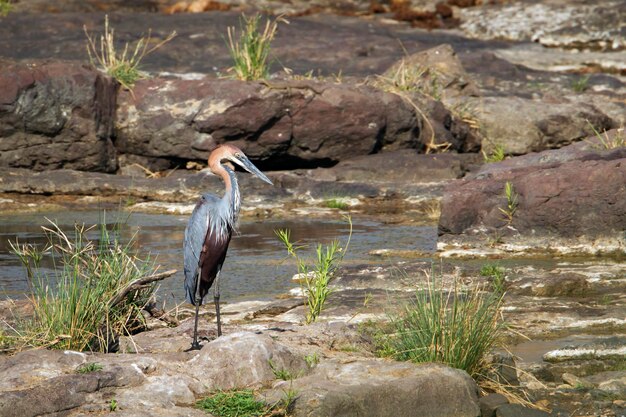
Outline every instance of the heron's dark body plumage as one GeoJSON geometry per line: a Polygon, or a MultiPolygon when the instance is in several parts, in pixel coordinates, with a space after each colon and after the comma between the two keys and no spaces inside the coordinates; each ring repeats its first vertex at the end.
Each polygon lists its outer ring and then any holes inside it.
{"type": "Polygon", "coordinates": [[[233,223],[236,219],[230,219],[224,216],[223,206],[228,205],[231,195],[221,199],[213,194],[207,193],[202,196],[196,205],[185,231],[184,262],[186,301],[192,304],[201,303],[211,287],[224,262],[232,235],[233,223]],[[200,279],[199,287],[195,279],[200,279]],[[198,293],[196,298],[196,289],[198,293]]]}

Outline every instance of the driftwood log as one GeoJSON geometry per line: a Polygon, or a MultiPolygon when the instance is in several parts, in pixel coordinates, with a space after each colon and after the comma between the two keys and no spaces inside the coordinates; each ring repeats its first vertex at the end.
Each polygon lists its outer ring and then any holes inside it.
{"type": "Polygon", "coordinates": [[[170,270],[161,273],[155,274],[145,277],[136,280],[131,282],[114,296],[109,303],[109,308],[113,307],[119,303],[132,291],[139,290],[144,286],[153,282],[162,280],[176,273],[178,270],[170,270]]]}

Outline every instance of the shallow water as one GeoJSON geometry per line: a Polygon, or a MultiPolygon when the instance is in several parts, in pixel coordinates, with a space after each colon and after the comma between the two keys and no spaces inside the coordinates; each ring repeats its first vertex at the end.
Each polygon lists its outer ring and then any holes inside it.
{"type": "MultiPolygon", "coordinates": [[[[178,269],[177,274],[160,282],[159,299],[176,303],[184,301],[182,262],[182,240],[188,216],[160,215],[136,213],[87,211],[63,212],[44,212],[5,216],[0,216],[0,297],[23,297],[28,288],[25,272],[17,257],[10,252],[9,242],[31,243],[44,246],[46,239],[41,226],[49,224],[46,218],[53,220],[66,232],[72,231],[75,223],[90,225],[97,224],[104,218],[106,224],[112,226],[121,222],[121,237],[124,242],[135,236],[139,256],[152,255],[163,270],[178,269]]],[[[274,234],[274,229],[287,228],[291,230],[292,241],[313,245],[319,242],[327,243],[337,238],[344,242],[348,235],[348,226],[345,221],[317,220],[290,221],[280,220],[254,222],[242,221],[239,228],[239,234],[233,237],[222,272],[222,298],[227,302],[239,301],[247,299],[267,299],[288,291],[297,286],[290,279],[297,270],[293,260],[286,257],[286,252],[274,234]]],[[[355,264],[381,262],[381,258],[368,255],[369,251],[380,248],[428,251],[434,251],[436,244],[436,228],[432,226],[387,225],[369,220],[353,219],[353,236],[344,263],[355,264]]],[[[51,268],[51,259],[43,261],[43,267],[51,268]]],[[[98,233],[94,231],[89,237],[96,240],[98,233]]]]}

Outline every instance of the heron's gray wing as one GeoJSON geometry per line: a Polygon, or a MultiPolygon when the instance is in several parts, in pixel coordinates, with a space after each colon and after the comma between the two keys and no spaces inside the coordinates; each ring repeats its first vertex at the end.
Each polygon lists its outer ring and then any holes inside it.
{"type": "Polygon", "coordinates": [[[195,305],[195,297],[198,277],[199,260],[203,245],[210,227],[209,223],[210,219],[211,205],[217,204],[219,200],[216,196],[208,195],[203,195],[196,205],[188,222],[185,232],[183,247],[184,251],[184,268],[185,280],[184,284],[187,302],[195,305]]]}

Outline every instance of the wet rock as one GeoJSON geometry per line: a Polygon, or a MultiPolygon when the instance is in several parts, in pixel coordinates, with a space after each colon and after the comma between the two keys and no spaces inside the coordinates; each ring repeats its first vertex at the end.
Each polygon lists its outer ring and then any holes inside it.
{"type": "Polygon", "coordinates": [[[420,130],[418,119],[412,107],[397,96],[365,87],[356,87],[343,84],[324,84],[319,82],[274,80],[265,82],[244,82],[233,80],[163,80],[156,79],[137,83],[132,94],[121,94],[119,106],[116,147],[123,153],[150,157],[188,159],[204,159],[216,145],[227,142],[237,145],[253,160],[262,167],[270,165],[275,169],[290,168],[297,164],[330,164],[357,155],[365,155],[399,141],[401,147],[417,147],[420,130]],[[398,118],[397,113],[404,113],[405,117],[398,118]]]}
{"type": "Polygon", "coordinates": [[[623,194],[626,181],[626,160],[623,147],[613,150],[600,150],[575,148],[575,150],[546,151],[487,165],[475,174],[453,182],[446,187],[442,201],[439,234],[482,233],[488,230],[513,230],[517,235],[571,237],[584,235],[590,237],[608,236],[619,240],[624,238],[622,231],[626,226],[623,214],[626,210],[626,200],[616,197],[623,194]],[[509,210],[504,188],[507,181],[512,184],[517,202],[510,223],[503,211],[509,210]],[[560,162],[561,154],[565,155],[565,162],[560,162]]]}
{"type": "Polygon", "coordinates": [[[312,375],[278,385],[267,395],[269,399],[280,398],[283,389],[289,388],[294,389],[299,393],[294,406],[294,416],[316,416],[345,415],[357,413],[361,416],[392,416],[396,417],[420,415],[435,417],[456,417],[469,416],[474,417],[480,414],[475,382],[464,372],[435,364],[426,364],[420,365],[382,361],[361,361],[357,360],[349,363],[339,363],[326,361],[319,364],[312,375]]]}
{"type": "Polygon", "coordinates": [[[223,336],[205,345],[193,358],[188,361],[188,374],[197,379],[203,386],[206,392],[217,389],[230,389],[238,387],[262,385],[276,379],[272,368],[289,370],[294,375],[305,372],[307,368],[303,356],[299,356],[284,346],[274,341],[268,336],[245,332],[240,332],[223,336]]]}
{"type": "Polygon", "coordinates": [[[531,291],[533,295],[543,297],[557,297],[561,296],[574,297],[578,297],[586,295],[589,290],[589,285],[584,275],[572,273],[566,274],[554,275],[549,281],[545,281],[536,285],[532,286],[531,291]]]}
{"type": "Polygon", "coordinates": [[[594,384],[585,379],[570,373],[565,373],[560,377],[565,383],[577,389],[579,388],[590,389],[594,388],[594,384]]]}
{"type": "Polygon", "coordinates": [[[626,371],[609,371],[595,374],[586,378],[590,384],[595,384],[596,388],[608,394],[621,398],[626,398],[626,371]]]}
{"type": "Polygon", "coordinates": [[[66,168],[79,170],[111,172],[116,170],[116,154],[112,140],[116,102],[116,86],[110,78],[76,63],[56,62],[45,62],[34,64],[24,64],[4,61],[0,64],[3,69],[0,75],[0,167],[27,168],[38,170],[66,168]]]}
{"type": "Polygon", "coordinates": [[[487,376],[490,380],[506,386],[519,386],[520,382],[517,373],[517,367],[513,356],[508,353],[494,353],[489,355],[485,358],[489,371],[487,376]]]}
{"type": "Polygon", "coordinates": [[[503,405],[508,404],[508,400],[504,395],[496,393],[492,393],[479,398],[479,404],[481,412],[481,417],[495,417],[497,408],[503,405]]]}
{"type": "Polygon", "coordinates": [[[613,336],[615,337],[600,339],[591,343],[583,343],[575,345],[570,345],[561,349],[552,350],[543,355],[543,359],[548,362],[560,362],[574,360],[581,360],[598,359],[602,360],[623,358],[626,353],[626,341],[624,337],[620,336],[613,336]]]}

